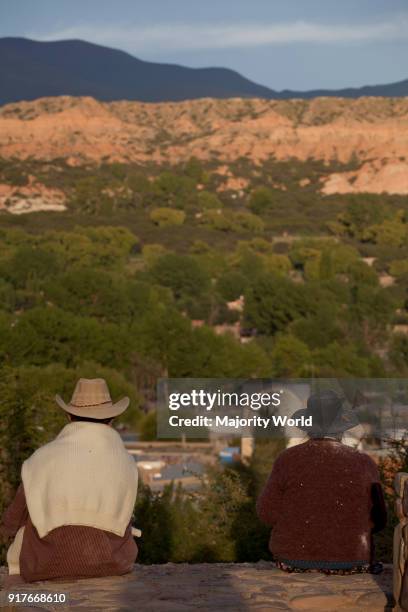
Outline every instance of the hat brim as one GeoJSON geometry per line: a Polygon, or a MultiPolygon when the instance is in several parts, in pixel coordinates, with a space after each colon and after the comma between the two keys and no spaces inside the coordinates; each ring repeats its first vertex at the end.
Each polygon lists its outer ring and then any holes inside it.
{"type": "MultiPolygon", "coordinates": [[[[343,409],[339,419],[335,419],[332,424],[328,429],[328,431],[324,431],[324,427],[319,423],[313,423],[312,427],[297,425],[298,428],[313,436],[319,434],[330,436],[331,435],[342,434],[356,426],[359,422],[350,410],[343,409]]],[[[306,417],[314,416],[312,411],[306,408],[297,410],[292,416],[291,418],[296,419],[303,417],[308,418],[306,417]]]]}
{"type": "Polygon", "coordinates": [[[94,419],[103,419],[116,417],[123,413],[129,405],[130,401],[129,397],[125,397],[117,402],[108,405],[104,404],[100,404],[95,406],[86,406],[80,407],[65,403],[61,396],[56,395],[55,400],[60,407],[66,412],[76,416],[87,417],[94,419]]]}

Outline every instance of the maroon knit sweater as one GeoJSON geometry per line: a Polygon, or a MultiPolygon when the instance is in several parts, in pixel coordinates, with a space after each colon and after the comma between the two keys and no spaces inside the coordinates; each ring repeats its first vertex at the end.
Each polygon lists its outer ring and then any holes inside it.
{"type": "Polygon", "coordinates": [[[333,440],[325,439],[315,439],[285,450],[278,456],[266,485],[258,500],[257,511],[261,520],[272,527],[270,549],[275,559],[300,567],[309,567],[333,569],[366,564],[372,562],[371,533],[384,528],[386,521],[386,511],[377,467],[370,457],[333,440]]]}
{"type": "Polygon", "coordinates": [[[3,515],[0,525],[0,538],[6,541],[15,536],[20,527],[25,526],[25,529],[20,557],[20,570],[22,578],[27,582],[43,580],[95,577],[126,574],[131,571],[138,552],[137,546],[131,534],[131,523],[127,528],[123,537],[96,528],[78,525],[65,525],[54,529],[41,539],[36,529],[32,522],[28,512],[23,485],[21,483],[14,499],[3,515]]]}

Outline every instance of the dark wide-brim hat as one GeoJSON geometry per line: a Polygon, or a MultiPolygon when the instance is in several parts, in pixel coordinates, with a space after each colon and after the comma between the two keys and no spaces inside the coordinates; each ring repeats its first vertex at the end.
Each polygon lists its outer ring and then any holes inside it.
{"type": "Polygon", "coordinates": [[[125,397],[114,403],[111,398],[107,384],[105,380],[100,378],[96,379],[89,379],[81,378],[77,383],[70,402],[68,404],[58,395],[55,396],[55,400],[61,408],[67,412],[76,416],[86,417],[94,419],[103,419],[116,417],[124,412],[129,404],[129,398],[125,397]]]}
{"type": "Polygon", "coordinates": [[[329,389],[325,389],[312,393],[308,399],[306,409],[301,409],[295,412],[291,417],[296,419],[302,417],[312,417],[312,426],[300,426],[300,428],[312,436],[321,436],[339,435],[352,428],[358,424],[358,420],[352,410],[345,397],[341,396],[333,390],[329,389]]]}

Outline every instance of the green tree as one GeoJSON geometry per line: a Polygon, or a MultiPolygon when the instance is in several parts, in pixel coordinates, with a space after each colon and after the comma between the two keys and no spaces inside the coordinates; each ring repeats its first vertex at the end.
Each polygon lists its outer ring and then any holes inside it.
{"type": "Polygon", "coordinates": [[[210,284],[210,280],[206,272],[197,262],[193,257],[186,255],[181,255],[174,253],[169,254],[158,258],[153,264],[150,270],[152,278],[158,283],[172,290],[176,300],[186,296],[193,297],[197,297],[203,295],[208,289],[210,284]]]}
{"type": "Polygon", "coordinates": [[[347,207],[345,212],[338,215],[337,223],[334,229],[336,233],[356,238],[360,240],[364,238],[368,227],[382,223],[387,218],[391,215],[388,207],[379,201],[377,197],[365,194],[363,202],[359,196],[350,196],[350,202],[347,207]]]}
{"type": "Polygon", "coordinates": [[[389,353],[390,359],[395,368],[401,373],[408,371],[408,336],[401,334],[394,334],[391,340],[391,344],[389,353]]]}
{"type": "Polygon", "coordinates": [[[311,354],[306,344],[294,336],[288,335],[279,335],[276,339],[271,352],[272,368],[275,376],[282,377],[301,377],[309,374],[312,360],[311,354]]]}
{"type": "Polygon", "coordinates": [[[128,292],[129,284],[118,279],[103,270],[95,270],[91,268],[81,268],[77,270],[71,270],[47,283],[45,287],[45,294],[48,300],[59,307],[77,314],[81,314],[117,322],[129,319],[132,304],[128,292]]]}
{"type": "Polygon", "coordinates": [[[197,183],[203,182],[203,178],[205,178],[205,173],[202,162],[196,157],[191,157],[185,164],[183,169],[185,175],[193,179],[197,183]]]}
{"type": "Polygon", "coordinates": [[[169,172],[162,172],[154,183],[154,200],[159,206],[172,207],[182,209],[190,208],[197,200],[196,183],[194,179],[187,176],[178,176],[169,172]]]}
{"type": "Polygon", "coordinates": [[[98,363],[118,369],[124,368],[130,364],[130,356],[132,351],[133,341],[127,329],[118,325],[106,322],[102,323],[90,317],[79,317],[54,307],[32,309],[18,318],[10,333],[9,344],[6,350],[11,363],[18,365],[26,364],[43,365],[56,362],[72,367],[86,360],[94,361],[98,363]]]}
{"type": "Polygon", "coordinates": [[[143,441],[149,441],[157,439],[157,420],[155,412],[152,411],[143,416],[143,417],[138,428],[140,435],[140,439],[143,441]]]}
{"type": "Polygon", "coordinates": [[[241,272],[232,270],[226,272],[218,279],[216,287],[220,294],[225,300],[230,301],[235,300],[244,294],[246,288],[248,284],[248,280],[241,272]]]}
{"type": "Polygon", "coordinates": [[[39,290],[42,282],[46,277],[54,275],[59,271],[60,267],[58,258],[55,254],[35,245],[19,246],[14,254],[8,262],[2,266],[3,276],[17,288],[31,288],[35,290],[39,290]]]}
{"type": "Polygon", "coordinates": [[[140,482],[134,514],[134,521],[136,525],[142,527],[142,536],[138,542],[139,554],[138,555],[140,562],[150,564],[166,563],[171,559],[172,551],[172,535],[171,502],[173,491],[172,487],[166,487],[162,495],[152,493],[149,487],[146,487],[140,482]]]}
{"type": "Polygon", "coordinates": [[[123,227],[96,226],[92,227],[75,227],[73,231],[68,232],[62,231],[55,231],[47,232],[42,236],[41,247],[61,258],[64,263],[64,268],[68,270],[71,266],[112,268],[121,269],[127,261],[132,250],[138,242],[138,238],[129,230],[123,227]]]}
{"type": "Polygon", "coordinates": [[[303,342],[311,349],[323,347],[335,341],[341,341],[344,334],[341,323],[341,309],[328,301],[323,301],[317,308],[316,312],[304,318],[298,319],[289,327],[292,334],[303,342]]]}
{"type": "Polygon", "coordinates": [[[388,246],[401,247],[407,244],[408,240],[408,224],[399,216],[395,217],[397,218],[384,220],[381,224],[372,225],[366,229],[363,235],[364,240],[371,241],[379,245],[388,246]]]}
{"type": "Polygon", "coordinates": [[[314,374],[321,377],[330,377],[334,376],[341,377],[346,377],[351,376],[364,378],[372,376],[382,376],[377,367],[376,359],[360,355],[357,349],[354,345],[337,342],[333,342],[323,348],[317,350],[313,352],[314,374]]]}
{"type": "Polygon", "coordinates": [[[105,180],[98,176],[88,176],[78,180],[70,203],[77,209],[84,213],[93,214],[102,214],[112,212],[115,206],[115,200],[109,192],[107,184],[105,180]]]}
{"type": "Polygon", "coordinates": [[[304,298],[305,293],[303,287],[292,282],[284,277],[269,275],[259,275],[254,283],[250,286],[245,295],[244,319],[247,326],[256,328],[260,334],[272,335],[284,330],[292,322],[308,313],[308,306],[304,298]]]}
{"type": "Polygon", "coordinates": [[[400,259],[402,260],[395,260],[390,263],[389,272],[392,276],[404,278],[408,278],[408,260],[404,259],[400,259]]]}
{"type": "Polygon", "coordinates": [[[384,340],[387,331],[387,327],[395,311],[397,305],[391,294],[382,288],[359,284],[355,285],[350,288],[350,301],[347,316],[350,332],[354,338],[362,338],[367,346],[373,347],[384,340]]]}

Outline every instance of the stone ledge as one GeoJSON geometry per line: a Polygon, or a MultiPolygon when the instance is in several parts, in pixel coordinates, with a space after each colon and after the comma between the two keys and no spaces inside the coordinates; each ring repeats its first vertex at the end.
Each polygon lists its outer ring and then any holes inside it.
{"type": "Polygon", "coordinates": [[[287,574],[275,568],[268,562],[237,564],[195,564],[135,565],[133,572],[125,576],[62,582],[37,582],[0,592],[0,611],[56,611],[66,609],[88,610],[86,612],[103,611],[178,612],[197,610],[216,612],[223,610],[267,612],[285,610],[316,610],[329,611],[343,610],[358,612],[365,610],[372,612],[391,610],[392,566],[386,566],[383,573],[378,576],[366,574],[347,576],[326,576],[322,574],[287,574]],[[66,592],[69,605],[42,604],[12,607],[6,603],[8,592],[66,592]]]}

